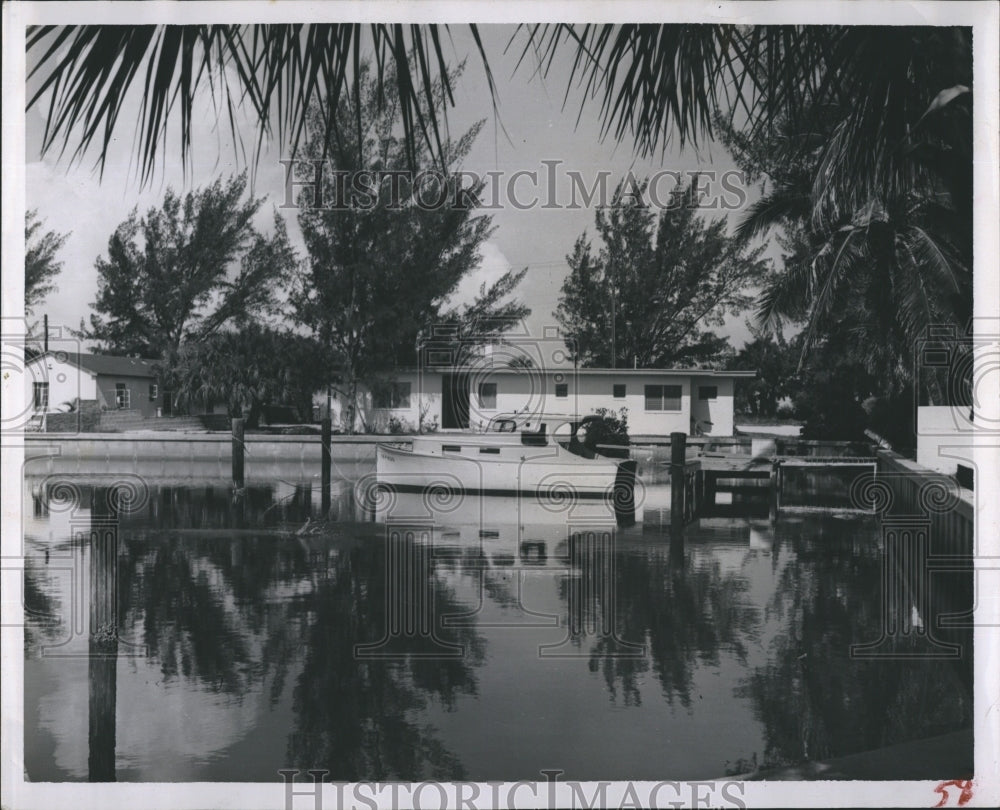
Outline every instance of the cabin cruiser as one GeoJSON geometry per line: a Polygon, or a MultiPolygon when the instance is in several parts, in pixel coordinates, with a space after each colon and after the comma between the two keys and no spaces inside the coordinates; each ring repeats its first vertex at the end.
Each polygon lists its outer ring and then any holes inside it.
{"type": "Polygon", "coordinates": [[[579,435],[601,419],[597,416],[580,417],[511,414],[494,417],[482,432],[436,433],[413,436],[410,449],[378,444],[376,470],[378,486],[401,492],[438,490],[481,495],[533,495],[545,502],[559,503],[584,498],[608,499],[622,517],[634,512],[636,461],[627,458],[627,448],[598,446],[595,450],[579,435]]]}

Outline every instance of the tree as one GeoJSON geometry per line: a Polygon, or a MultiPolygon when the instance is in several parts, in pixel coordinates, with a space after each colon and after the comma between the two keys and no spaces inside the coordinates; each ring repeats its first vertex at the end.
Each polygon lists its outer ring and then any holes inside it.
{"type": "MultiPolygon", "coordinates": [[[[448,339],[435,339],[435,351],[440,350],[450,343],[449,356],[453,365],[463,365],[472,361],[477,348],[492,341],[502,341],[505,334],[520,325],[530,313],[530,308],[514,297],[514,292],[527,273],[527,267],[519,271],[507,271],[491,285],[482,284],[476,297],[470,304],[441,312],[434,323],[438,335],[449,335],[448,339]]],[[[512,359],[522,365],[531,363],[531,357],[520,355],[512,359]]],[[[434,362],[429,358],[423,358],[422,362],[434,362]]]]}
{"type": "Polygon", "coordinates": [[[596,229],[602,245],[596,254],[586,234],[579,237],[567,259],[571,270],[562,288],[559,306],[554,314],[575,357],[583,366],[661,368],[681,362],[708,362],[725,353],[726,343],[703,327],[722,324],[724,314],[741,310],[750,300],[745,291],[749,283],[763,278],[769,268],[761,256],[764,247],[750,250],[744,241],[727,237],[723,218],[706,223],[697,215],[695,189],[690,185],[677,190],[671,203],[657,217],[642,203],[643,185],[627,194],[623,185],[618,186],[612,205],[596,212],[596,229]]]}
{"type": "Polygon", "coordinates": [[[231,417],[246,417],[248,427],[256,427],[265,406],[281,404],[292,406],[304,417],[311,418],[311,400],[321,378],[316,369],[318,347],[308,338],[249,321],[239,330],[223,330],[183,345],[165,371],[164,386],[173,392],[175,402],[181,407],[204,402],[224,402],[231,417]]]}
{"type": "MultiPolygon", "coordinates": [[[[492,232],[490,218],[475,214],[475,198],[481,190],[481,183],[460,196],[459,179],[451,172],[428,175],[447,202],[441,205],[425,205],[427,189],[412,177],[402,178],[397,186],[379,182],[362,200],[352,197],[326,207],[313,207],[300,197],[299,221],[309,256],[290,298],[293,318],[313,333],[329,360],[338,364],[338,384],[347,404],[345,419],[347,430],[354,430],[360,384],[373,382],[398,366],[416,364],[418,337],[434,325],[448,319],[459,325],[480,322],[498,324],[498,317],[513,311],[502,301],[524,274],[507,274],[482,295],[466,313],[441,309],[462,278],[480,264],[479,248],[492,232]],[[460,198],[467,204],[452,204],[460,198]]],[[[326,141],[326,126],[318,110],[310,122],[309,155],[328,158],[332,165],[325,182],[324,200],[335,201],[340,193],[334,184],[335,172],[402,173],[413,156],[396,132],[402,107],[394,97],[394,88],[381,86],[363,67],[359,92],[343,96],[337,112],[343,122],[359,119],[364,125],[357,132],[332,143],[326,141]]],[[[445,158],[449,170],[461,164],[482,124],[476,125],[456,140],[445,143],[445,158]]],[[[429,150],[421,147],[415,156],[422,172],[434,168],[429,150]]],[[[438,84],[430,106],[442,105],[446,88],[438,84]]]]}
{"type": "Polygon", "coordinates": [[[82,337],[97,342],[104,351],[151,357],[175,356],[184,342],[206,338],[228,323],[240,323],[276,310],[275,294],[295,265],[295,255],[288,241],[284,220],[275,213],[272,237],[257,232],[251,222],[264,200],[245,196],[246,175],[239,175],[180,196],[168,188],[162,205],[140,218],[136,210],[116,228],[109,240],[107,256],[97,259],[98,295],[91,307],[96,311],[82,337]]]}
{"type": "MultiPolygon", "coordinates": [[[[888,184],[841,197],[827,185],[829,143],[837,138],[850,111],[828,106],[796,121],[784,119],[777,131],[752,137],[720,125],[724,141],[750,179],[763,181],[764,193],[750,208],[737,231],[748,238],[777,230],[785,255],[781,268],[764,285],[758,303],[758,322],[764,329],[778,328],[783,319],[806,322],[800,360],[831,334],[839,332],[838,344],[851,353],[868,373],[882,379],[884,391],[895,393],[912,382],[912,345],[934,324],[956,324],[962,332],[972,315],[971,238],[971,184],[953,164],[955,149],[946,142],[965,126],[964,92],[930,107],[908,136],[906,185],[888,184]],[[950,156],[936,163],[949,167],[945,174],[922,156],[930,153],[950,156]]],[[[940,401],[941,393],[934,377],[927,376],[933,400],[940,401]]]]}
{"type": "Polygon", "coordinates": [[[40,303],[55,287],[53,281],[62,269],[62,262],[56,257],[70,234],[60,234],[54,231],[40,232],[44,226],[43,221],[39,219],[37,209],[26,211],[25,222],[25,270],[24,295],[26,315],[32,315],[34,307],[40,303]]]}
{"type": "Polygon", "coordinates": [[[773,336],[748,324],[753,339],[747,343],[730,359],[729,368],[756,371],[758,375],[753,379],[740,379],[736,381],[735,400],[734,406],[737,413],[744,413],[757,417],[776,417],[781,400],[795,394],[794,379],[797,366],[799,338],[787,341],[780,330],[773,336]]]}

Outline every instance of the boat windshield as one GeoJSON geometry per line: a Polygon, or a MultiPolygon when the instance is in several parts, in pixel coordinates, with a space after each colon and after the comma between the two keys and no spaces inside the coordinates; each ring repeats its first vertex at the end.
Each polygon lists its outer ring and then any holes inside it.
{"type": "Polygon", "coordinates": [[[546,446],[550,440],[574,455],[591,459],[598,455],[613,455],[602,448],[596,448],[593,435],[590,442],[587,437],[595,425],[603,421],[601,417],[591,414],[582,417],[562,414],[514,414],[509,413],[493,417],[485,427],[486,433],[520,433],[522,445],[546,446]]]}

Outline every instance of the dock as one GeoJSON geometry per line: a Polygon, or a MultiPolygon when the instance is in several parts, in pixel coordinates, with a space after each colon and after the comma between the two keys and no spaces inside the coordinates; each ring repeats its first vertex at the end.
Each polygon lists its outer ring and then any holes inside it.
{"type": "Polygon", "coordinates": [[[715,450],[703,443],[685,449],[685,460],[682,511],[686,523],[703,514],[709,514],[716,508],[718,492],[726,492],[746,498],[766,499],[771,517],[775,517],[782,508],[787,471],[791,469],[818,472],[843,469],[856,469],[870,472],[874,476],[878,468],[878,459],[872,448],[853,442],[814,442],[776,439],[751,448],[754,452],[732,452],[733,448],[715,450]]]}

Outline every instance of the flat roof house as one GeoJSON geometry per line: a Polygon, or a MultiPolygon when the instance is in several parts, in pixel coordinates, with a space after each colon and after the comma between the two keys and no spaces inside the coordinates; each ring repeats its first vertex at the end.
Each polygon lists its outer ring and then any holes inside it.
{"type": "MultiPolygon", "coordinates": [[[[732,436],[734,432],[734,380],[755,377],[757,372],[702,369],[583,369],[565,368],[547,369],[485,365],[481,367],[398,370],[376,393],[366,392],[361,409],[367,423],[382,431],[392,418],[405,430],[436,424],[444,431],[481,427],[497,415],[512,413],[586,415],[604,407],[616,411],[627,407],[630,435],[666,436],[677,430],[692,435],[732,436]]],[[[334,402],[334,415],[337,419],[341,408],[334,402]]]]}

